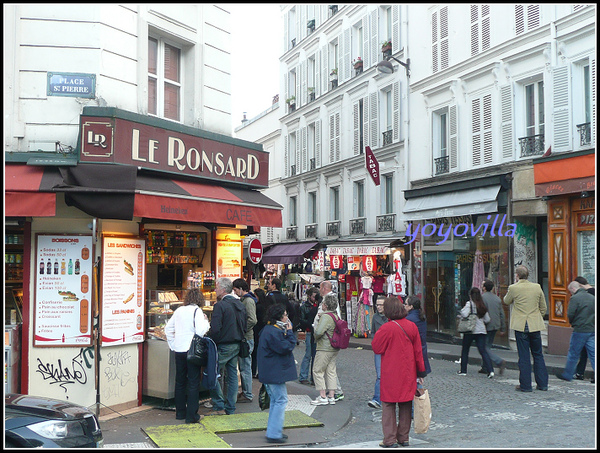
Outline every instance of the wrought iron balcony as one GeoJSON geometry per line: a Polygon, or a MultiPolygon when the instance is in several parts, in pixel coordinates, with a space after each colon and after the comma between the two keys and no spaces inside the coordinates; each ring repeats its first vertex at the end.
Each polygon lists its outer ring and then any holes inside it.
{"type": "Polygon", "coordinates": [[[448,173],[449,171],[449,156],[444,156],[437,158],[434,160],[435,164],[435,173],[436,175],[448,173]]]}
{"type": "Polygon", "coordinates": [[[316,224],[310,224],[305,226],[305,237],[308,238],[316,238],[317,236],[317,229],[318,225],[316,224]]]}
{"type": "Polygon", "coordinates": [[[583,123],[576,126],[579,133],[580,139],[580,146],[590,145],[591,143],[591,124],[592,123],[588,122],[587,123],[583,123]]]}
{"type": "Polygon", "coordinates": [[[366,232],[366,218],[358,218],[354,219],[350,219],[350,234],[353,235],[365,234],[366,232]]]}
{"type": "Polygon", "coordinates": [[[545,153],[544,144],[544,134],[532,135],[534,136],[523,137],[518,139],[521,147],[521,157],[527,157],[541,155],[545,153]]]}
{"type": "Polygon", "coordinates": [[[382,146],[386,146],[387,145],[392,144],[393,138],[393,130],[389,130],[384,132],[383,133],[383,139],[382,146]]]}
{"type": "Polygon", "coordinates": [[[341,230],[341,221],[337,221],[327,222],[326,225],[327,232],[327,236],[340,236],[341,230]]]}
{"type": "Polygon", "coordinates": [[[396,214],[387,214],[383,215],[376,216],[376,228],[377,232],[395,231],[395,222],[396,214]]]}
{"type": "Polygon", "coordinates": [[[297,239],[297,226],[291,226],[293,227],[288,227],[286,230],[286,239],[298,240],[297,239]]]}

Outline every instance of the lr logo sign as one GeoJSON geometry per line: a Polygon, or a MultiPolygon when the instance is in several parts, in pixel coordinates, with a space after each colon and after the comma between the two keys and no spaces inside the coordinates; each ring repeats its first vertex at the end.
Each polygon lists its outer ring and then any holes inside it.
{"type": "Polygon", "coordinates": [[[86,122],[82,124],[82,155],[92,157],[110,157],[113,153],[113,127],[111,123],[107,122],[86,122]]]}

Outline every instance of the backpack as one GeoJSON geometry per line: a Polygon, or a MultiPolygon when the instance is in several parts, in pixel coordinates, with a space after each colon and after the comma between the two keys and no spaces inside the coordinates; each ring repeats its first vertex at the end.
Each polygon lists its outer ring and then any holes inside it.
{"type": "Polygon", "coordinates": [[[327,332],[326,334],[329,339],[331,346],[336,349],[346,349],[349,344],[349,339],[351,335],[351,332],[346,321],[341,319],[336,318],[332,313],[328,313],[333,319],[335,324],[335,328],[331,338],[327,332]]]}

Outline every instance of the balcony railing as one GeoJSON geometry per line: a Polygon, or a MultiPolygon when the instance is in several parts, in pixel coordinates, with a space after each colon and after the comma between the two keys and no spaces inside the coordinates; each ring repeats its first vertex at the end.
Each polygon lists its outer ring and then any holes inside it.
{"type": "Polygon", "coordinates": [[[544,144],[544,134],[537,135],[523,137],[518,139],[521,147],[521,157],[527,157],[541,155],[545,153],[544,144]]]}
{"type": "Polygon", "coordinates": [[[293,227],[288,227],[286,230],[286,239],[297,240],[297,226],[291,226],[293,227]]]}
{"type": "Polygon", "coordinates": [[[382,146],[386,146],[387,145],[392,144],[393,138],[393,130],[389,130],[384,132],[383,133],[383,139],[382,146]]]}
{"type": "Polygon", "coordinates": [[[318,225],[316,224],[310,224],[305,226],[305,237],[308,238],[316,238],[317,236],[317,229],[318,225]]]}
{"type": "Polygon", "coordinates": [[[376,228],[377,232],[395,231],[395,222],[396,214],[387,214],[381,215],[376,217],[376,228]]]}
{"type": "Polygon", "coordinates": [[[350,219],[350,234],[353,235],[365,234],[366,232],[366,218],[358,218],[354,219],[350,219]]]}
{"type": "Polygon", "coordinates": [[[327,236],[340,236],[341,230],[341,221],[335,221],[331,222],[327,222],[326,225],[327,232],[327,236]]]}
{"type": "Polygon", "coordinates": [[[449,172],[449,156],[444,156],[437,158],[434,160],[435,164],[435,174],[437,175],[444,174],[449,172]]]}
{"type": "Polygon", "coordinates": [[[583,123],[576,126],[579,133],[580,139],[580,146],[590,145],[591,143],[591,124],[592,123],[588,122],[587,123],[583,123]]]}

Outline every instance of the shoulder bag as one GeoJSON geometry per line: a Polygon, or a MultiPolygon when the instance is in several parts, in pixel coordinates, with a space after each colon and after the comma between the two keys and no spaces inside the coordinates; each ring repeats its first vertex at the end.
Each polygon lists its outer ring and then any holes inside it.
{"type": "Polygon", "coordinates": [[[193,314],[194,335],[187,353],[187,362],[200,367],[205,367],[207,364],[208,355],[207,346],[203,338],[195,333],[195,317],[198,309],[197,307],[193,314]]]}
{"type": "Polygon", "coordinates": [[[458,332],[465,333],[471,333],[474,329],[476,324],[477,318],[477,314],[473,312],[473,306],[471,301],[469,301],[471,310],[471,313],[466,317],[461,317],[458,324],[458,332]]]}

